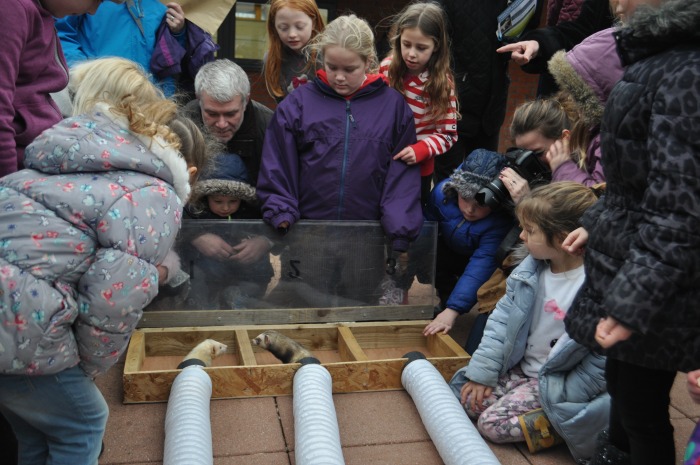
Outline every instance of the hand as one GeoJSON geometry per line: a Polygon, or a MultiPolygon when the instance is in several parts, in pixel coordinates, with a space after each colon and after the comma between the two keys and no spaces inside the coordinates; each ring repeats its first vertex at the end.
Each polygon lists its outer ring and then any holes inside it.
{"type": "Polygon", "coordinates": [[[600,320],[596,328],[595,339],[598,344],[605,349],[609,348],[621,341],[627,340],[632,334],[632,330],[624,326],[612,317],[607,317],[600,320]]]}
{"type": "Polygon", "coordinates": [[[181,32],[185,27],[185,16],[184,12],[179,4],[174,2],[170,2],[165,5],[168,7],[165,14],[166,19],[166,23],[168,27],[173,34],[177,34],[181,32]]]}
{"type": "Polygon", "coordinates": [[[690,396],[695,403],[700,403],[700,369],[691,371],[687,374],[687,386],[690,396]]]}
{"type": "Polygon", "coordinates": [[[499,175],[499,178],[509,192],[513,201],[513,203],[517,205],[530,191],[529,185],[527,181],[511,168],[505,167],[499,175]]]}
{"type": "Polygon", "coordinates": [[[249,238],[243,239],[240,243],[233,247],[234,254],[231,258],[232,260],[237,261],[243,264],[250,264],[257,261],[266,253],[271,249],[271,242],[262,236],[255,236],[249,238]]]}
{"type": "Polygon", "coordinates": [[[545,159],[548,163],[552,172],[553,172],[563,163],[572,159],[571,154],[569,141],[569,137],[566,136],[561,139],[556,140],[549,148],[545,155],[545,159]]]}
{"type": "Polygon", "coordinates": [[[167,267],[162,265],[156,265],[156,267],[158,271],[158,282],[159,286],[165,284],[168,278],[168,273],[169,271],[167,267]]]}
{"type": "Polygon", "coordinates": [[[497,53],[504,53],[511,52],[511,59],[517,64],[521,66],[530,62],[530,60],[536,57],[539,50],[539,43],[533,40],[531,41],[526,41],[518,42],[506,45],[497,49],[497,53]]]}
{"type": "Polygon", "coordinates": [[[403,149],[397,154],[393,158],[393,160],[400,160],[404,162],[408,165],[412,165],[416,163],[417,159],[414,151],[412,147],[408,146],[403,149]]]}
{"type": "Polygon", "coordinates": [[[491,396],[492,392],[492,388],[475,382],[470,381],[463,386],[460,393],[460,400],[462,405],[465,405],[469,394],[471,394],[470,408],[474,412],[479,412],[483,410],[485,406],[483,402],[487,398],[491,396]]]}
{"type": "Polygon", "coordinates": [[[206,233],[192,240],[192,244],[199,252],[208,257],[220,260],[228,260],[235,252],[234,248],[216,234],[206,233]]]}
{"type": "Polygon", "coordinates": [[[447,334],[449,330],[453,327],[455,321],[459,313],[453,309],[447,308],[441,312],[424,328],[423,333],[424,336],[440,333],[447,334]]]}
{"type": "Polygon", "coordinates": [[[572,255],[577,256],[583,255],[585,250],[585,246],[588,240],[588,233],[586,229],[582,227],[580,227],[569,233],[562,243],[562,249],[572,255]]]}

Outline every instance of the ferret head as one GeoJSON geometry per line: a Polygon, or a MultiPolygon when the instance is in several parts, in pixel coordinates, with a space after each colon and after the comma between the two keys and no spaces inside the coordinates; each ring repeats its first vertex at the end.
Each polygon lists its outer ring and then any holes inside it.
{"type": "Polygon", "coordinates": [[[202,342],[207,345],[210,352],[212,359],[226,352],[227,348],[227,345],[219,342],[212,339],[208,339],[202,342]]]}
{"type": "Polygon", "coordinates": [[[253,345],[259,346],[264,348],[268,348],[270,345],[270,332],[268,331],[264,331],[264,332],[260,334],[256,337],[250,340],[253,345]]]}

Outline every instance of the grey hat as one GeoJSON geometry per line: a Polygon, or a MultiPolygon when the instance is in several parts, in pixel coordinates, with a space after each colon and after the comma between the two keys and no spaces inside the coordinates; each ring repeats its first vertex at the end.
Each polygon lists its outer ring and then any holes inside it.
{"type": "Polygon", "coordinates": [[[506,161],[505,157],[499,153],[483,149],[477,149],[467,156],[465,160],[453,173],[448,180],[443,185],[442,189],[446,197],[451,197],[457,195],[465,199],[473,199],[478,192],[482,188],[490,181],[498,175],[505,165],[506,161]]]}

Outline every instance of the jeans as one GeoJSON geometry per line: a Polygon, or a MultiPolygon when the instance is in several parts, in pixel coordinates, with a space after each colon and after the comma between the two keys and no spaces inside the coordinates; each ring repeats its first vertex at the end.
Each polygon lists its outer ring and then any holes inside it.
{"type": "Polygon", "coordinates": [[[37,376],[15,375],[0,375],[0,410],[12,427],[18,439],[19,445],[19,463],[23,465],[96,465],[100,451],[108,415],[108,407],[101,393],[92,380],[77,366],[53,375],[37,376]]]}

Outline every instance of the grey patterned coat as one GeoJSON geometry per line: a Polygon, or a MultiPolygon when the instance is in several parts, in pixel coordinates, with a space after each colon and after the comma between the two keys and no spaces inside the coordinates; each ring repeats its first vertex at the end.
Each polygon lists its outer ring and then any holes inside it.
{"type": "Polygon", "coordinates": [[[612,91],[602,122],[602,162],[607,182],[607,194],[586,213],[583,222],[590,235],[585,260],[587,280],[565,319],[568,333],[582,344],[600,349],[594,341],[595,328],[600,317],[611,316],[634,331],[632,338],[614,345],[606,354],[611,358],[655,369],[686,371],[700,367],[700,31],[700,3],[695,0],[670,0],[656,10],[639,8],[627,27],[617,33],[618,49],[625,65],[629,65],[623,78],[612,91]]]}
{"type": "Polygon", "coordinates": [[[48,375],[78,365],[91,377],[107,370],[123,352],[145,306],[158,292],[156,263],[161,263],[171,247],[180,226],[182,206],[189,193],[187,166],[181,155],[159,139],[137,136],[129,131],[126,119],[112,114],[105,105],[98,105],[94,113],[65,120],[43,132],[26,150],[25,170],[0,178],[0,374],[48,375]]]}

